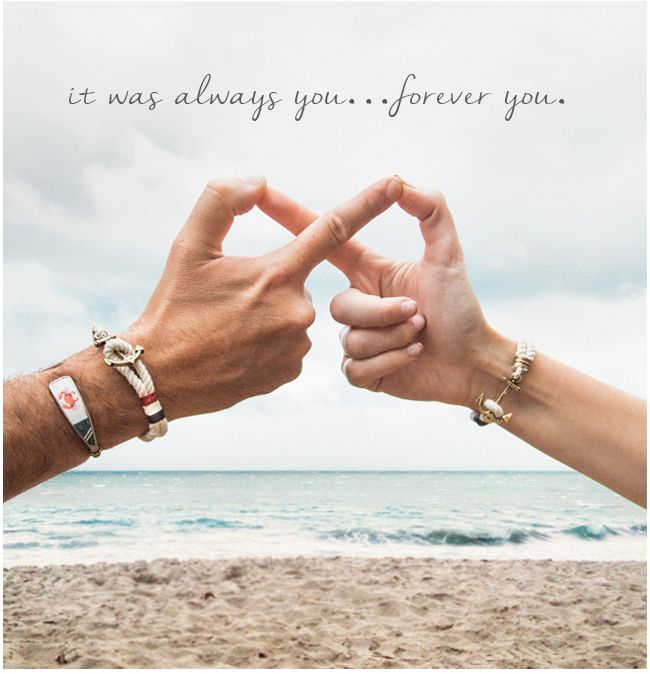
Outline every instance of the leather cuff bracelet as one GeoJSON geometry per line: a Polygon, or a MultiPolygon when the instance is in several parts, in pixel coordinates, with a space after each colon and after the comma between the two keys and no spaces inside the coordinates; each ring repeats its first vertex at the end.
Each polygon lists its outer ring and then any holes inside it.
{"type": "Polygon", "coordinates": [[[98,443],[90,416],[77,386],[73,379],[66,375],[51,382],[48,386],[51,394],[62,412],[76,433],[82,440],[93,458],[98,458],[102,451],[98,443]]]}

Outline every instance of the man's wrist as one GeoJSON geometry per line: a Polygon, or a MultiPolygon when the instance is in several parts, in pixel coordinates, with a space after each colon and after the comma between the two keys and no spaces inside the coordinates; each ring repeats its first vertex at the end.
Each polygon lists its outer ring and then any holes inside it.
{"type": "MultiPolygon", "coordinates": [[[[93,424],[98,442],[103,449],[108,449],[147,431],[147,422],[136,394],[126,380],[104,363],[101,350],[91,346],[52,368],[41,373],[45,385],[57,378],[68,374],[75,381],[83,398],[93,424]]],[[[68,424],[62,414],[61,423],[68,424]]],[[[77,438],[77,442],[83,447],[83,443],[77,438]]]]}
{"type": "MultiPolygon", "coordinates": [[[[173,368],[169,366],[174,362],[174,357],[158,342],[150,336],[156,332],[147,330],[139,325],[134,325],[126,332],[116,334],[134,347],[139,345],[144,349],[141,357],[153,381],[157,397],[161,404],[168,422],[189,415],[180,406],[177,394],[181,382],[179,375],[183,368],[173,368]]],[[[115,372],[119,378],[124,379],[119,374],[115,372]]],[[[128,389],[133,392],[132,388],[127,385],[128,389]]]]}

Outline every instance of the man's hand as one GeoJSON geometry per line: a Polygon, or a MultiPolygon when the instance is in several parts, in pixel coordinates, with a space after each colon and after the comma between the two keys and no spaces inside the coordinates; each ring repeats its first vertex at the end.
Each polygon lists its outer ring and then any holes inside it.
{"type": "MultiPolygon", "coordinates": [[[[311,270],[367,223],[393,204],[403,191],[401,182],[393,178],[383,179],[315,221],[289,245],[257,258],[228,257],[222,253],[222,244],[236,216],[251,210],[266,195],[267,187],[263,178],[210,182],[172,246],[165,270],[141,317],[120,337],[145,348],[144,359],[168,419],[221,410],[252,396],[267,393],[299,376],[303,358],[311,346],[306,331],[315,318],[304,284],[311,270]]],[[[100,446],[106,449],[146,432],[147,422],[136,394],[127,382],[104,364],[99,350],[91,346],[51,368],[4,383],[4,500],[87,460],[90,454],[57,408],[48,391],[48,382],[67,374],[76,381],[91,416],[100,446]]]]}
{"type": "Polygon", "coordinates": [[[167,416],[171,419],[223,409],[251,396],[267,393],[296,378],[311,344],[306,332],[316,316],[303,284],[311,270],[364,225],[389,207],[402,193],[402,184],[394,178],[383,179],[352,199],[317,219],[287,246],[257,258],[228,257],[223,254],[222,245],[235,217],[249,211],[264,198],[267,188],[262,178],[244,180],[216,181],[209,183],[173,244],[164,273],[142,315],[124,336],[133,343],[142,344],[146,350],[145,357],[167,416]]]}
{"type": "MultiPolygon", "coordinates": [[[[344,355],[342,368],[349,381],[354,385],[404,398],[420,400],[435,400],[456,404],[467,404],[476,393],[473,380],[478,367],[489,354],[493,344],[501,344],[502,339],[488,326],[469,283],[453,219],[441,193],[421,191],[406,184],[398,203],[409,214],[417,218],[424,241],[423,257],[416,262],[397,262],[377,254],[356,240],[351,240],[333,251],[329,258],[350,280],[351,288],[336,296],[331,303],[332,316],[347,327],[341,333],[344,355]]],[[[259,206],[269,215],[298,236],[318,216],[276,191],[269,190],[259,206]]],[[[514,347],[506,340],[502,340],[509,353],[514,353],[514,347]]]]}

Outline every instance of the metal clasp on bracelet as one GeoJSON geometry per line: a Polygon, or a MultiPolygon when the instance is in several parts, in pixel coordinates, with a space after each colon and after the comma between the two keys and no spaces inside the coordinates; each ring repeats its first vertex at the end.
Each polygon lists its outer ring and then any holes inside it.
{"type": "Polygon", "coordinates": [[[115,335],[111,335],[108,331],[95,325],[92,329],[92,335],[94,346],[98,348],[103,345],[110,340],[115,338],[115,335]]]}
{"type": "Polygon", "coordinates": [[[144,352],[144,348],[138,345],[136,345],[132,354],[122,356],[120,359],[108,358],[105,357],[104,360],[106,364],[112,367],[133,366],[138,359],[144,352]]]}

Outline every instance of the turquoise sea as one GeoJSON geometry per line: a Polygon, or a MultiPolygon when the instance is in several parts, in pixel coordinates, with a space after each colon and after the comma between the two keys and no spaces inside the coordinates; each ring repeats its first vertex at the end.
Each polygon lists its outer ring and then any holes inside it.
{"type": "Polygon", "coordinates": [[[363,556],[419,556],[492,559],[539,558],[609,560],[644,560],[646,555],[646,511],[583,476],[568,472],[91,472],[71,471],[8,502],[4,508],[4,565],[31,564],[66,564],[162,558],[213,558],[247,556],[340,555],[363,556]]]}

